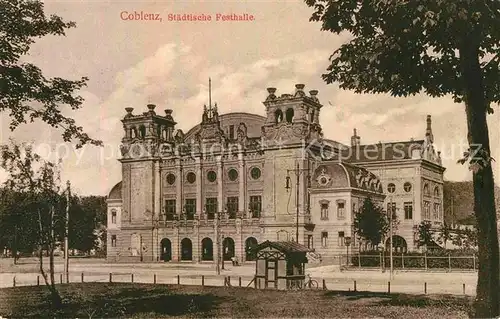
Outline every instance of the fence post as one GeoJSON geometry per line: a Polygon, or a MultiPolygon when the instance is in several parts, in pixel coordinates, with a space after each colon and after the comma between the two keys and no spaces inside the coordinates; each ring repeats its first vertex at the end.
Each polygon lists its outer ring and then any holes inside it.
{"type": "Polygon", "coordinates": [[[463,294],[465,295],[466,294],[465,291],[465,283],[463,283],[463,294]]]}
{"type": "Polygon", "coordinates": [[[354,292],[358,291],[357,290],[357,284],[355,279],[354,281],[354,292]]]}
{"type": "Polygon", "coordinates": [[[425,265],[424,266],[426,271],[427,269],[427,255],[425,252],[424,257],[424,263],[425,265]]]}
{"type": "Polygon", "coordinates": [[[202,276],[202,287],[204,287],[205,283],[205,278],[203,274],[202,276]]]}
{"type": "Polygon", "coordinates": [[[362,265],[361,260],[361,254],[358,254],[358,265],[360,269],[361,267],[361,263],[362,265]]]}
{"type": "Polygon", "coordinates": [[[63,281],[63,275],[61,272],[60,277],[60,282],[62,285],[63,281]]]}
{"type": "Polygon", "coordinates": [[[402,254],[402,269],[404,269],[404,251],[402,254]]]}
{"type": "Polygon", "coordinates": [[[391,293],[390,286],[390,280],[388,283],[388,293],[390,294],[391,293]]]}
{"type": "Polygon", "coordinates": [[[37,286],[41,285],[40,284],[40,278],[38,274],[37,276],[37,286]]]}
{"type": "Polygon", "coordinates": [[[131,277],[131,283],[134,283],[134,275],[132,272],[131,277]]]}
{"type": "Polygon", "coordinates": [[[428,283],[424,282],[424,294],[427,294],[427,284],[428,283]]]}
{"type": "Polygon", "coordinates": [[[16,276],[14,276],[13,279],[13,287],[16,287],[16,276]]]}
{"type": "Polygon", "coordinates": [[[154,274],[153,283],[156,284],[157,282],[156,273],[154,274]]]}
{"type": "Polygon", "coordinates": [[[475,255],[473,255],[473,269],[476,270],[475,263],[475,255]]]}
{"type": "Polygon", "coordinates": [[[449,259],[448,257],[449,265],[449,270],[451,273],[451,255],[450,254],[448,255],[449,259]]]}
{"type": "Polygon", "coordinates": [[[382,258],[382,254],[380,251],[379,256],[379,262],[381,270],[383,270],[382,258]]]}
{"type": "Polygon", "coordinates": [[[231,280],[231,277],[229,276],[227,276],[227,284],[230,288],[231,284],[231,282],[230,284],[231,280]]]}
{"type": "Polygon", "coordinates": [[[83,284],[84,280],[84,274],[82,271],[81,276],[81,281],[83,284]]]}
{"type": "Polygon", "coordinates": [[[112,273],[109,273],[109,283],[112,283],[112,273]]]}
{"type": "Polygon", "coordinates": [[[180,275],[177,275],[177,284],[180,285],[180,275]]]}
{"type": "Polygon", "coordinates": [[[240,276],[239,278],[239,287],[243,286],[242,285],[242,280],[240,276]]]}
{"type": "Polygon", "coordinates": [[[326,287],[326,283],[325,279],[322,280],[323,290],[324,290],[328,289],[326,287]]]}

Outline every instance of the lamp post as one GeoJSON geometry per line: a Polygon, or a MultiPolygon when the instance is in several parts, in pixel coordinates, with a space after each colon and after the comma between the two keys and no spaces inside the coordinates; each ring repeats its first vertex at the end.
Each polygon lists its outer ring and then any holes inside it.
{"type": "Polygon", "coordinates": [[[217,254],[217,258],[216,271],[219,276],[220,274],[220,269],[224,270],[224,261],[223,254],[224,250],[223,243],[224,237],[222,234],[222,243],[221,240],[221,236],[220,225],[221,217],[226,213],[227,209],[227,206],[224,211],[220,212],[216,212],[215,228],[216,234],[216,238],[217,254]],[[222,262],[222,268],[220,265],[222,262]]]}
{"type": "Polygon", "coordinates": [[[390,239],[389,237],[390,243],[390,248],[389,246],[390,252],[390,276],[392,279],[393,273],[393,219],[394,209],[392,199],[391,199],[389,203],[389,207],[388,212],[389,216],[390,232],[390,239]]]}
{"type": "MultiPolygon", "coordinates": [[[[299,202],[300,204],[299,198],[300,194],[299,190],[300,182],[300,175],[305,171],[309,172],[309,168],[301,169],[298,161],[297,161],[295,169],[289,170],[287,170],[286,182],[286,186],[285,187],[287,191],[291,188],[290,183],[290,175],[289,177],[290,172],[293,172],[296,176],[296,229],[296,242],[299,243],[299,202]]],[[[308,186],[309,188],[310,178],[309,173],[307,176],[308,180],[308,186]]]]}

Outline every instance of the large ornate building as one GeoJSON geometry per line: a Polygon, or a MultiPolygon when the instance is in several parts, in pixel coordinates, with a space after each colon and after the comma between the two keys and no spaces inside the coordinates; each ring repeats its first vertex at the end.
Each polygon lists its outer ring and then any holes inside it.
{"type": "Polygon", "coordinates": [[[346,252],[346,244],[356,250],[359,244],[352,227],[354,214],[368,197],[385,208],[395,207],[400,222],[394,232],[393,245],[402,250],[415,250],[416,226],[424,219],[439,225],[443,220],[443,169],[439,153],[434,150],[431,119],[428,115],[424,139],[390,143],[363,145],[355,129],[349,146],[325,138],[319,121],[321,108],[317,90],[304,91],[304,85],[297,84],[293,93],[277,95],[275,88],[269,88],[264,104],[266,116],[244,113],[219,114],[216,103],[204,107],[200,123],[185,133],[177,129],[171,110],[166,110],[164,115],[156,114],[155,105],[149,104],[147,113],[133,114],[133,108],[127,108],[123,119],[124,135],[121,149],[122,181],[113,187],[108,196],[107,256],[110,261],[214,261],[222,255],[226,261],[234,256],[242,262],[253,258],[249,248],[265,240],[281,241],[294,240],[314,248],[315,256],[327,261],[346,252]]]}

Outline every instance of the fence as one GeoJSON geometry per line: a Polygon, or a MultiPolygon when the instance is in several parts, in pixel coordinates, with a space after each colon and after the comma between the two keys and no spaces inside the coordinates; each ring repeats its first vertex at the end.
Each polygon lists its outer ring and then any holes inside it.
{"type": "MultiPolygon", "coordinates": [[[[477,270],[477,257],[473,255],[471,256],[451,256],[413,255],[397,254],[393,254],[392,259],[394,269],[444,269],[449,271],[458,270],[469,270],[473,271],[477,270]]],[[[371,267],[376,268],[386,268],[390,267],[390,256],[381,254],[377,255],[357,255],[349,256],[350,262],[349,266],[363,268],[367,268],[371,267]]],[[[345,265],[348,257],[345,255],[339,257],[339,261],[340,265],[345,265]]]]}
{"type": "MultiPolygon", "coordinates": [[[[394,293],[426,294],[430,293],[435,294],[475,295],[475,284],[451,280],[446,283],[433,281],[425,282],[415,282],[395,279],[389,280],[385,277],[383,278],[375,278],[367,280],[351,279],[347,278],[339,279],[335,279],[311,278],[318,283],[312,286],[322,290],[365,292],[394,293]]],[[[223,286],[224,287],[243,287],[256,288],[254,278],[250,276],[220,276],[214,275],[158,276],[157,274],[143,275],[145,274],[137,275],[132,273],[126,274],[121,273],[97,274],[86,274],[82,272],[81,274],[71,273],[67,280],[61,273],[55,276],[57,283],[136,283],[150,284],[191,285],[205,287],[223,286]]],[[[10,287],[29,286],[39,286],[45,284],[41,275],[31,274],[16,274],[12,279],[10,287]]],[[[4,281],[3,286],[7,286],[4,281]]]]}

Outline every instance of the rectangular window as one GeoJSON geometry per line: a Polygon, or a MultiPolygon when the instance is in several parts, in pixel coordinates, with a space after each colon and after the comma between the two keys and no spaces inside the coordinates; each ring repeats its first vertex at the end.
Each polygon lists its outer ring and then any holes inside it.
{"type": "Polygon", "coordinates": [[[111,238],[111,247],[116,247],[116,235],[112,235],[111,238]]]}
{"type": "Polygon", "coordinates": [[[229,139],[232,139],[230,140],[234,139],[234,125],[230,125],[229,128],[229,139]]]}
{"type": "Polygon", "coordinates": [[[238,197],[228,197],[227,200],[227,212],[230,219],[234,219],[236,218],[236,214],[238,211],[238,197]]]}
{"type": "Polygon", "coordinates": [[[407,220],[409,220],[413,219],[413,202],[405,202],[404,205],[404,212],[405,216],[403,217],[407,220]]]}
{"type": "Polygon", "coordinates": [[[312,249],[313,247],[314,249],[313,239],[313,235],[308,235],[308,248],[312,249]]]}
{"type": "Polygon", "coordinates": [[[322,247],[327,247],[328,235],[328,233],[326,232],[322,232],[321,235],[321,243],[322,247]]]}
{"type": "Polygon", "coordinates": [[[176,200],[174,199],[172,200],[166,200],[165,203],[165,212],[166,220],[172,220],[175,218],[176,212],[176,200]]]}
{"type": "Polygon", "coordinates": [[[340,231],[339,233],[338,231],[338,246],[342,246],[341,247],[345,245],[345,236],[344,231],[340,231]]]}
{"type": "Polygon", "coordinates": [[[344,201],[341,201],[337,202],[337,215],[338,219],[344,219],[345,217],[345,203],[344,201]]]}
{"type": "Polygon", "coordinates": [[[426,201],[424,201],[424,219],[430,219],[430,202],[426,201]]]}
{"type": "Polygon", "coordinates": [[[439,219],[439,205],[438,203],[434,203],[433,208],[433,218],[435,219],[439,219]]]}
{"type": "Polygon", "coordinates": [[[116,224],[117,214],[116,210],[113,210],[111,213],[111,222],[112,224],[116,224]]]}
{"type": "Polygon", "coordinates": [[[189,220],[193,220],[196,212],[196,199],[186,199],[185,202],[185,208],[186,218],[189,220]]]}
{"type": "Polygon", "coordinates": [[[206,210],[207,218],[210,219],[214,219],[217,212],[217,198],[207,198],[206,201],[206,210]]]}
{"type": "Polygon", "coordinates": [[[260,218],[261,210],[262,200],[261,196],[250,196],[250,209],[252,216],[252,218],[260,218]]]}
{"type": "Polygon", "coordinates": [[[329,204],[327,203],[321,203],[321,220],[328,220],[328,214],[329,204]]]}

